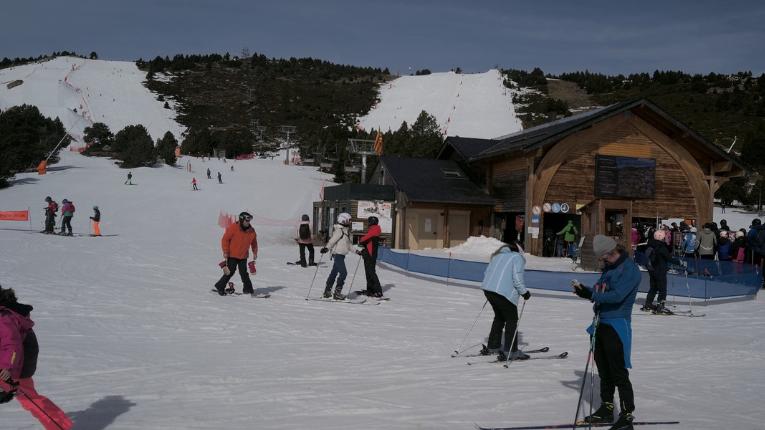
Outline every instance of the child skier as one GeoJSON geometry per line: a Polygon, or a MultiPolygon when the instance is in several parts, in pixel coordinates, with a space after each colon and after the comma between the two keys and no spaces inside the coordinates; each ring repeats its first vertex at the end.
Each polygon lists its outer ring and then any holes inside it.
{"type": "Polygon", "coordinates": [[[47,205],[45,208],[45,228],[43,232],[47,234],[54,234],[55,220],[56,214],[58,210],[58,205],[49,195],[45,199],[47,205]]]}
{"type": "Polygon", "coordinates": [[[72,202],[64,198],[62,201],[63,204],[62,209],[62,222],[60,234],[69,236],[73,236],[71,221],[75,211],[75,207],[72,202]]]}
{"type": "Polygon", "coordinates": [[[100,227],[100,221],[101,215],[98,206],[93,206],[94,215],[90,217],[90,218],[92,222],[92,235],[95,236],[101,236],[100,227]]]}
{"type": "Polygon", "coordinates": [[[309,218],[308,214],[303,214],[301,218],[301,222],[298,228],[298,237],[295,239],[299,246],[299,260],[295,263],[307,268],[305,256],[306,247],[309,255],[308,265],[312,266],[316,266],[314,259],[314,249],[310,227],[309,218]]]}
{"type": "Polygon", "coordinates": [[[333,227],[333,232],[331,237],[324,247],[319,251],[323,254],[332,251],[333,267],[326,282],[326,286],[323,295],[324,299],[332,296],[332,287],[337,276],[337,282],[333,298],[338,301],[346,299],[342,292],[347,273],[345,262],[345,258],[352,247],[352,241],[350,231],[351,216],[347,213],[340,213],[337,218],[337,222],[333,227]]]}
{"type": "Polygon", "coordinates": [[[195,177],[193,177],[192,180],[192,186],[193,190],[198,190],[197,186],[197,182],[195,177]]]}
{"type": "Polygon", "coordinates": [[[73,423],[60,408],[47,398],[37,393],[32,378],[36,370],[39,348],[36,336],[32,328],[34,324],[30,317],[33,307],[18,302],[13,289],[3,289],[0,285],[0,382],[0,403],[8,402],[15,396],[23,408],[30,412],[43,426],[47,430],[68,430],[72,428],[73,423]]]}

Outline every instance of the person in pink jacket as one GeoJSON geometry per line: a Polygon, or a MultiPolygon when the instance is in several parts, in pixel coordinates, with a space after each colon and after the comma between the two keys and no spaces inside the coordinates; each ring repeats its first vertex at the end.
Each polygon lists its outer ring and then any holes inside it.
{"type": "Polygon", "coordinates": [[[23,408],[29,411],[43,426],[47,430],[70,430],[73,424],[71,419],[56,405],[46,397],[41,395],[36,391],[32,377],[36,368],[39,349],[36,336],[33,330],[34,323],[29,316],[33,306],[23,304],[18,302],[13,289],[3,289],[0,285],[0,403],[8,402],[15,396],[23,408]]]}

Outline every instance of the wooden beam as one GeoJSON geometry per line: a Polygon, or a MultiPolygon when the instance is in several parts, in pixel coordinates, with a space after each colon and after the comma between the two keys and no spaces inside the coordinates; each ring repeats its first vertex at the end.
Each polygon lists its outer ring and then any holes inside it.
{"type": "Polygon", "coordinates": [[[732,170],[733,168],[733,163],[730,161],[718,161],[720,162],[716,162],[712,165],[715,172],[719,173],[728,172],[732,170]]]}

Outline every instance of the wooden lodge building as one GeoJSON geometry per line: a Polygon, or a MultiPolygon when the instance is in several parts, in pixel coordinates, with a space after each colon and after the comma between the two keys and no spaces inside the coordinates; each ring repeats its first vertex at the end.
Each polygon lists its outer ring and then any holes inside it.
{"type": "Polygon", "coordinates": [[[450,137],[446,141],[438,158],[452,160],[464,168],[495,200],[492,225],[494,236],[506,241],[518,235],[528,251],[536,255],[544,255],[544,236],[557,233],[571,219],[585,238],[584,255],[594,234],[605,234],[613,237],[627,248],[631,248],[630,227],[637,222],[655,223],[656,219],[681,218],[699,225],[712,221],[714,192],[729,178],[744,175],[744,167],[739,160],[705,139],[649,101],[643,99],[615,104],[562,119],[500,138],[488,140],[450,137]],[[519,225],[516,218],[521,218],[524,223],[519,225]]]}
{"type": "Polygon", "coordinates": [[[386,185],[393,189],[391,247],[410,249],[452,247],[475,235],[490,235],[504,241],[521,240],[529,253],[550,256],[549,240],[571,220],[584,238],[583,259],[591,260],[591,239],[596,233],[612,236],[627,249],[632,249],[630,230],[633,223],[656,223],[657,219],[680,218],[699,225],[712,221],[714,192],[729,178],[744,175],[744,167],[739,160],[705,139],[649,101],[643,99],[610,105],[495,139],[447,137],[437,160],[382,156],[368,186],[386,185]]]}

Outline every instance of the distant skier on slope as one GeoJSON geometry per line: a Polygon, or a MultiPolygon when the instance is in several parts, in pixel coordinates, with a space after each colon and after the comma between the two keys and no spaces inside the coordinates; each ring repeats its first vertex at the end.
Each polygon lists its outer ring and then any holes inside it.
{"type": "Polygon", "coordinates": [[[222,176],[221,172],[217,172],[217,177],[219,184],[222,184],[222,176]]]}
{"type": "Polygon", "coordinates": [[[194,176],[192,179],[192,188],[194,191],[198,190],[196,178],[194,176]]]}
{"type": "Polygon", "coordinates": [[[665,230],[656,230],[649,241],[646,249],[647,259],[648,260],[647,267],[650,279],[650,288],[646,297],[645,305],[640,310],[652,312],[658,314],[671,314],[672,312],[665,307],[665,303],[667,292],[667,272],[669,264],[682,265],[681,261],[672,257],[668,248],[665,242],[665,230]],[[656,295],[658,291],[658,303],[654,306],[653,301],[656,295]]]}
{"type": "Polygon", "coordinates": [[[253,261],[257,260],[258,250],[257,234],[251,224],[252,219],[252,215],[246,212],[240,212],[238,221],[226,228],[225,232],[221,240],[221,245],[226,265],[223,269],[225,274],[215,284],[215,288],[221,296],[225,295],[225,289],[227,284],[238,268],[243,285],[243,294],[254,294],[254,290],[247,269],[247,262],[250,247],[253,253],[253,261]]]}
{"type": "Polygon", "coordinates": [[[211,171],[208,167],[206,171],[207,177],[209,179],[211,179],[211,171]]]}
{"type": "Polygon", "coordinates": [[[132,185],[132,172],[128,172],[126,181],[125,182],[126,185],[132,185]]]}
{"type": "Polygon", "coordinates": [[[337,277],[337,282],[333,298],[337,300],[342,300],[346,297],[341,294],[347,274],[345,262],[345,257],[353,246],[350,232],[351,216],[347,213],[340,213],[337,218],[337,222],[333,227],[333,232],[331,237],[324,247],[319,251],[323,254],[330,251],[334,262],[332,269],[327,279],[323,297],[328,298],[332,296],[332,287],[337,277]]]}

